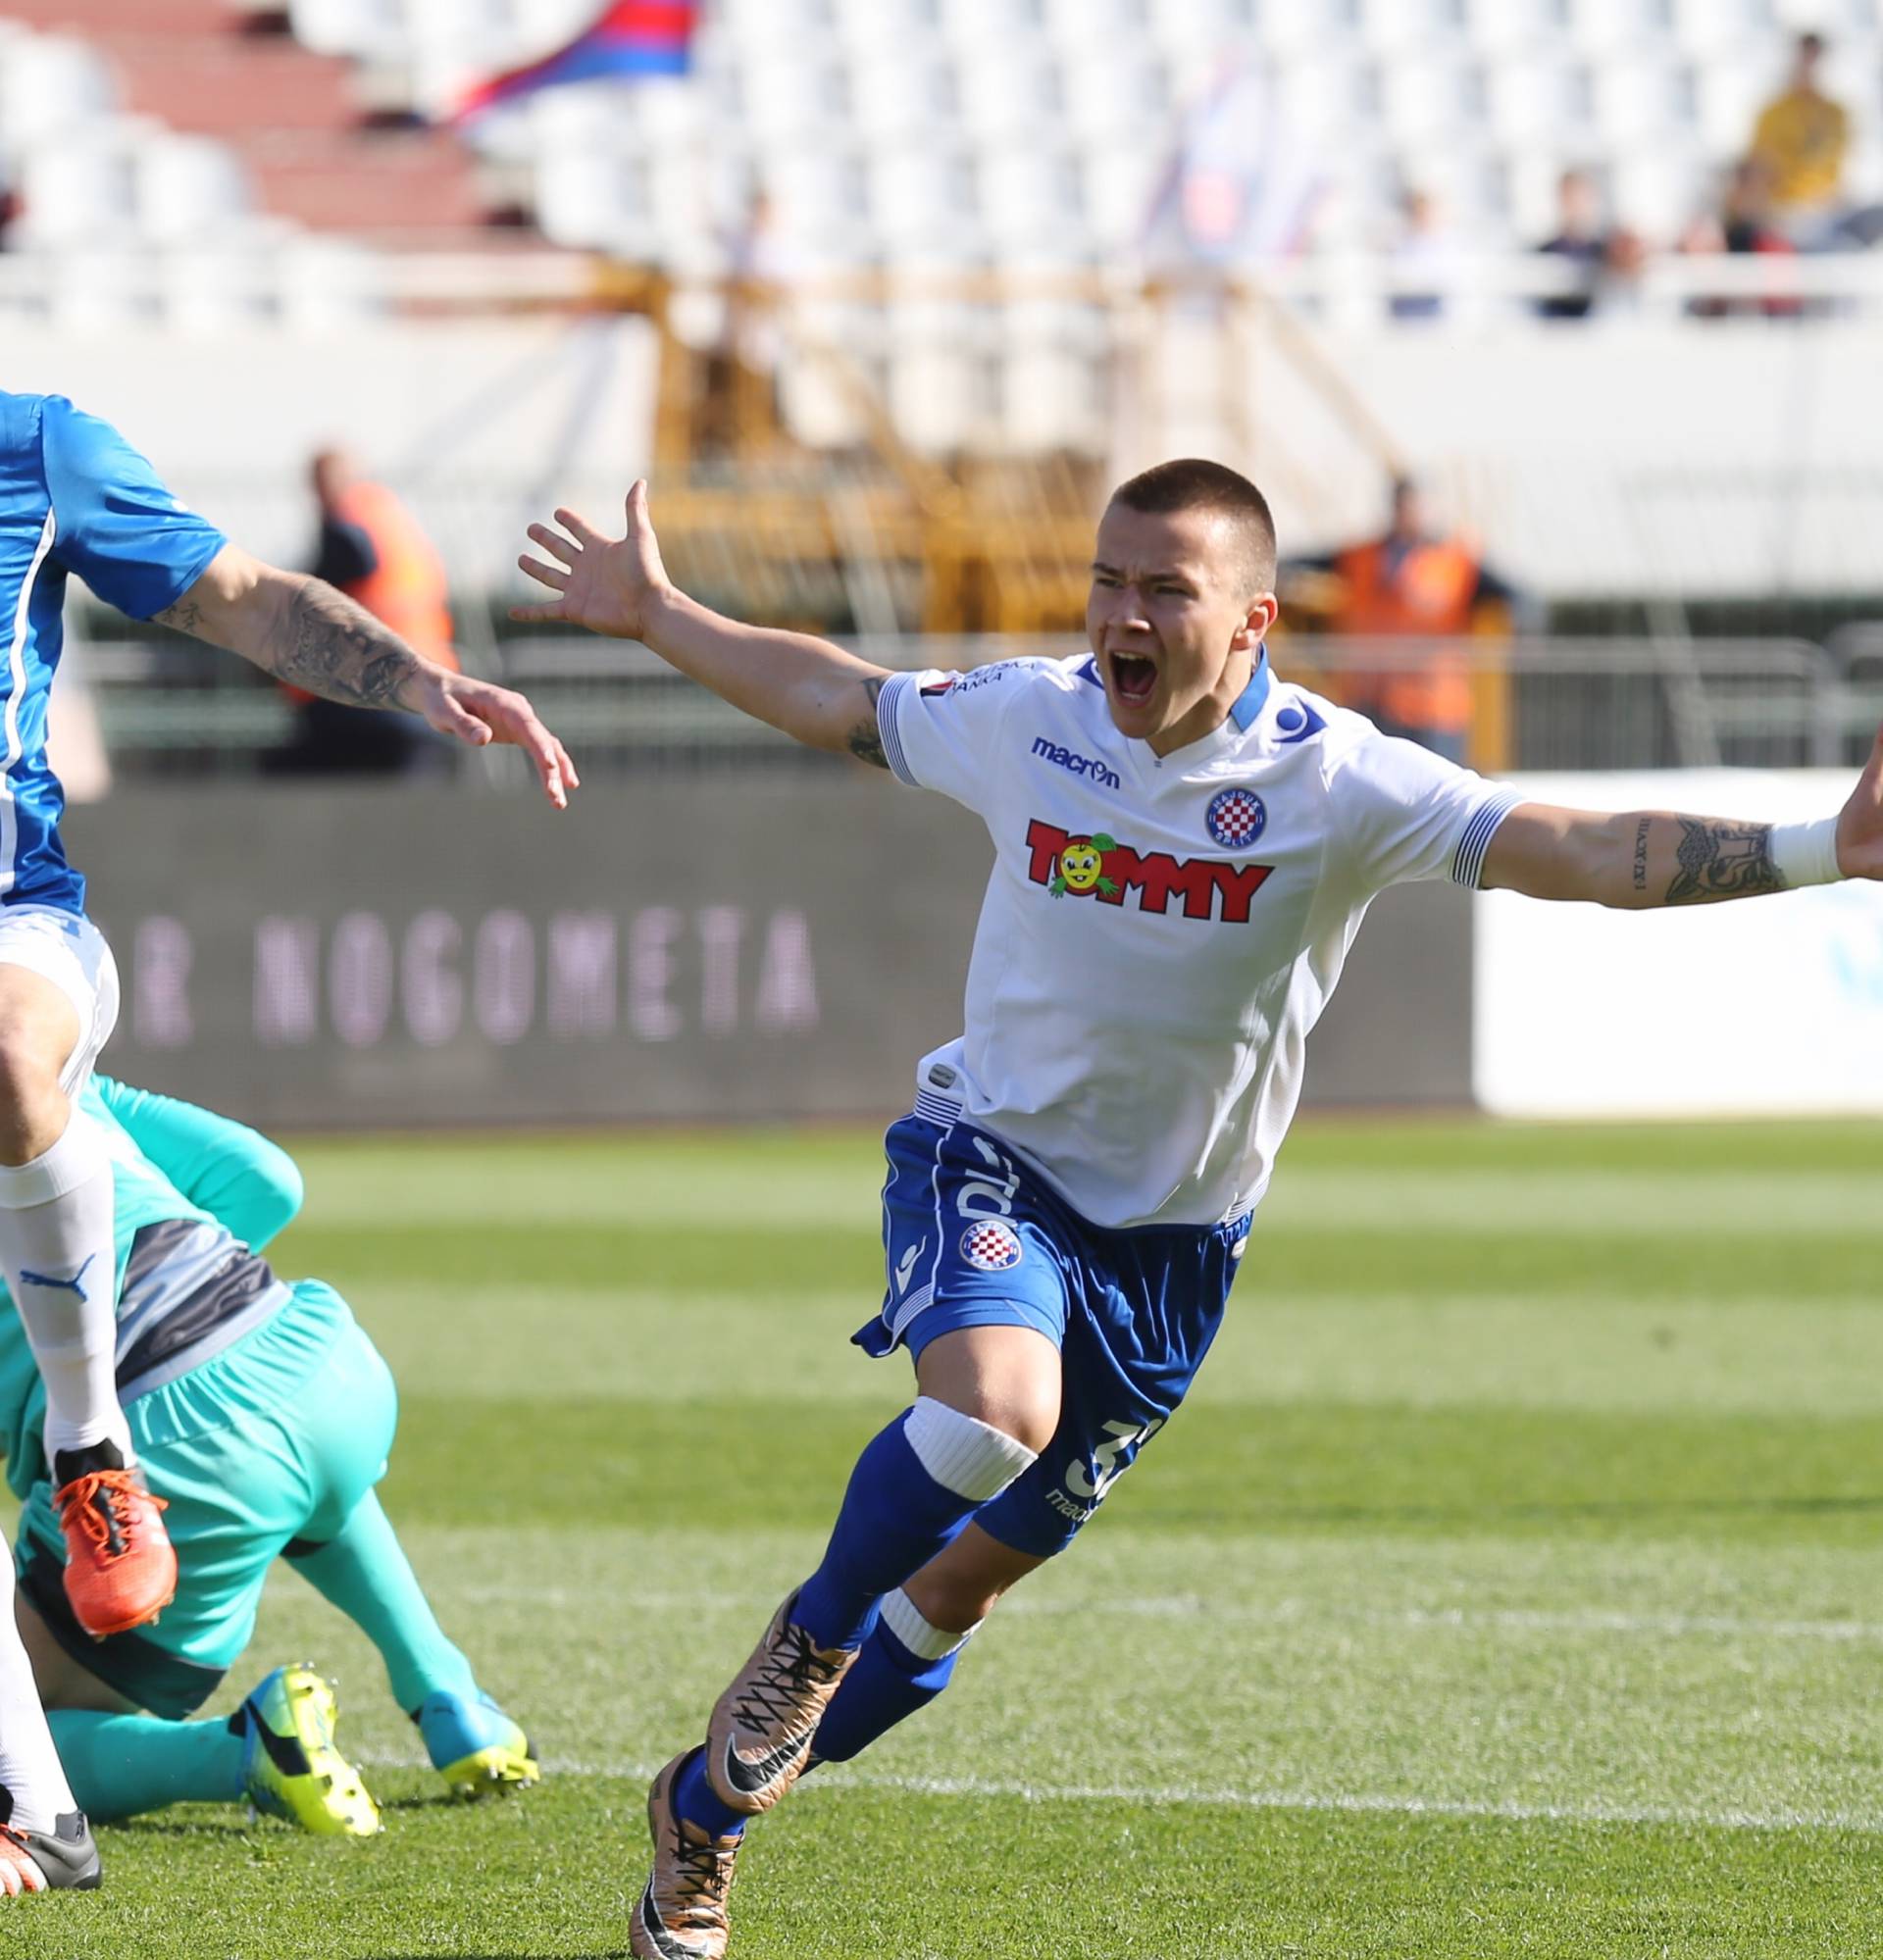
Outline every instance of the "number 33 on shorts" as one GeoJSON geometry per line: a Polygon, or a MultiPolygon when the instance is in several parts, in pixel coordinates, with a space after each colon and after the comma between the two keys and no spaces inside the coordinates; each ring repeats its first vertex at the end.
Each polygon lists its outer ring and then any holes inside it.
{"type": "Polygon", "coordinates": [[[1136,1455],[1138,1449],[1163,1425],[1163,1417],[1143,1425],[1108,1420],[1103,1426],[1104,1435],[1092,1449],[1090,1467],[1085,1459],[1073,1458],[1065,1472],[1065,1485],[1070,1492],[1094,1504],[1100,1500],[1136,1455]],[[1131,1456],[1124,1463],[1118,1460],[1129,1451],[1131,1456]]]}

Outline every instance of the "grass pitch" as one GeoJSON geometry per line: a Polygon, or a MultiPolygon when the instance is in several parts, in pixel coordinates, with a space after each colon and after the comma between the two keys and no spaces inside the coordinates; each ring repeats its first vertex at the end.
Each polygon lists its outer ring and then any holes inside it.
{"type": "MultiPolygon", "coordinates": [[[[1883,1845],[1883,1127],[1535,1130],[1431,1123],[1308,1127],[1291,1144],[1199,1385],[1068,1557],[1025,1584],[983,1633],[942,1703],[752,1831],[735,1896],[736,1960],[1291,1956],[1847,1956],[1883,1952],[1875,1870],[1883,1845]]],[[[366,1644],[290,1574],[278,1571],[256,1644],[218,1709],[278,1661],[306,1653],[341,1680],[344,1734],[389,1806],[389,1833],[368,1846],[318,1843],[229,1810],[183,1808],[105,1833],[106,1891],[5,1910],[6,1952],[61,1960],[617,1955],[645,1868],[644,1781],[685,1740],[785,1589],[813,1563],[855,1450],[907,1394],[903,1363],[871,1364],[844,1343],[881,1296],[875,1137],[818,1134],[324,1142],[302,1150],[310,1200],[277,1264],[338,1283],[394,1364],[405,1410],[385,1497],[446,1624],[546,1757],[546,1784],[518,1801],[463,1809],[438,1799],[366,1644]]]]}

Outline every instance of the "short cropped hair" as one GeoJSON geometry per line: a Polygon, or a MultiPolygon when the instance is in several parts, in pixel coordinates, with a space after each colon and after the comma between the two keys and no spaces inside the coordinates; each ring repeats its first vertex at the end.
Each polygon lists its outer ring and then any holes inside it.
{"type": "Polygon", "coordinates": [[[1270,506],[1261,491],[1247,478],[1224,465],[1205,459],[1188,458],[1163,462],[1128,479],[1114,491],[1112,501],[1145,515],[1168,515],[1199,509],[1227,519],[1234,530],[1244,580],[1250,597],[1273,588],[1277,566],[1277,537],[1270,506]]]}

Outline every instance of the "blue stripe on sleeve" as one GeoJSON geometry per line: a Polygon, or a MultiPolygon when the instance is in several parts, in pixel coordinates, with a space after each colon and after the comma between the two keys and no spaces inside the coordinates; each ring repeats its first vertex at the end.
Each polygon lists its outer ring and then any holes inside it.
{"type": "Polygon", "coordinates": [[[916,687],[919,677],[912,673],[900,673],[890,677],[880,691],[877,704],[878,722],[886,756],[892,773],[899,780],[912,787],[922,786],[908,765],[900,735],[898,722],[901,700],[916,687]]]}
{"type": "Polygon", "coordinates": [[[1479,888],[1485,857],[1492,839],[1503,819],[1523,799],[1514,791],[1504,788],[1497,791],[1478,805],[1466,826],[1455,852],[1450,877],[1455,883],[1470,889],[1479,888]]]}

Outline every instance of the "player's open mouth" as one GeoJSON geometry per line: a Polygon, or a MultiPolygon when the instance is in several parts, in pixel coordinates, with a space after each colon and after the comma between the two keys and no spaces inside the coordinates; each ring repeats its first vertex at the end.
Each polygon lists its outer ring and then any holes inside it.
{"type": "Polygon", "coordinates": [[[1120,699],[1132,703],[1142,703],[1147,700],[1155,687],[1157,676],[1156,664],[1148,658],[1113,651],[1109,656],[1113,685],[1120,699]]]}

